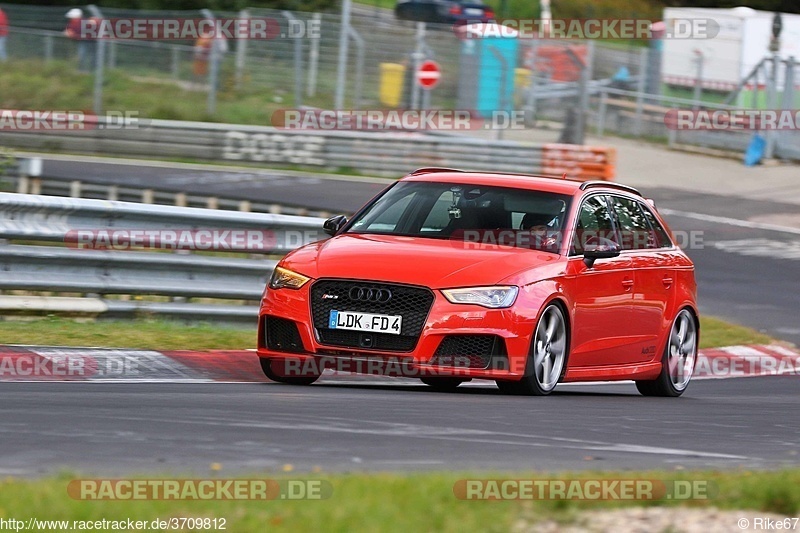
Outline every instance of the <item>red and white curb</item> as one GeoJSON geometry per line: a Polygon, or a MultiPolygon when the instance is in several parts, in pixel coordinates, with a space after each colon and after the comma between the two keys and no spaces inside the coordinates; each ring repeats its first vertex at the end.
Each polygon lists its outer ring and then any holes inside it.
{"type": "MultiPolygon", "coordinates": [[[[0,381],[98,381],[123,382],[266,382],[254,350],[174,351],[129,350],[123,349],[30,346],[0,346],[0,381]]],[[[694,379],[713,379],[781,375],[800,375],[800,352],[778,345],[761,345],[757,346],[735,346],[701,350],[695,366],[694,379]]],[[[350,374],[326,375],[322,377],[334,381],[352,379],[357,376],[350,374]]],[[[380,376],[364,376],[364,379],[380,379],[380,376]]]]}

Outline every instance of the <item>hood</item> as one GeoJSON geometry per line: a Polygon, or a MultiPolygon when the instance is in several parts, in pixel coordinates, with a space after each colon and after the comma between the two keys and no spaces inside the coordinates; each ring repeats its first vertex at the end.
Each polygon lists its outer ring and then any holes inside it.
{"type": "Polygon", "coordinates": [[[383,281],[426,286],[435,289],[499,284],[518,272],[545,265],[555,265],[560,256],[534,250],[504,246],[468,243],[458,240],[451,240],[367,234],[343,234],[327,240],[310,244],[288,254],[281,265],[313,278],[344,278],[383,281]]]}

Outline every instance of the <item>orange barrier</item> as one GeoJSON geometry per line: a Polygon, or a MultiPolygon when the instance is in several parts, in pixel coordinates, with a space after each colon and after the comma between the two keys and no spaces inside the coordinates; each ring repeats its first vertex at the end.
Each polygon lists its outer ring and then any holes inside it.
{"type": "Polygon", "coordinates": [[[566,173],[568,177],[584,181],[589,180],[596,180],[613,181],[616,171],[616,149],[607,147],[601,147],[553,143],[543,144],[542,155],[542,174],[557,175],[566,173]]]}

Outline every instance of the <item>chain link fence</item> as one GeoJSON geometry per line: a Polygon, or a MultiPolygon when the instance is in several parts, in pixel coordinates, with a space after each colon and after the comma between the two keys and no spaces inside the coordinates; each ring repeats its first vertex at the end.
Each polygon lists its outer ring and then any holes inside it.
{"type": "MultiPolygon", "coordinates": [[[[421,106],[436,109],[466,109],[464,95],[472,92],[479,81],[500,71],[463,71],[469,66],[468,43],[458,38],[451,25],[427,24],[422,42],[415,23],[396,20],[389,10],[359,6],[352,13],[343,87],[338,84],[341,21],[339,13],[291,13],[265,9],[212,13],[216,18],[271,18],[277,31],[276,39],[229,40],[205,66],[200,64],[194,41],[109,40],[104,42],[103,67],[140,81],[174,88],[174,99],[181,99],[187,90],[208,94],[207,117],[226,120],[213,112],[218,91],[234,99],[256,96],[276,108],[336,108],[337,92],[343,93],[343,109],[384,109],[407,108],[412,104],[414,52],[418,50],[441,66],[440,83],[420,100],[421,106]],[[215,56],[220,60],[214,69],[211,64],[215,56]]],[[[626,42],[520,39],[516,47],[515,61],[503,66],[503,76],[513,69],[513,85],[507,109],[525,109],[529,128],[547,124],[551,141],[582,142],[582,131],[643,137],[680,144],[699,144],[740,151],[750,135],[715,132],[696,134],[671,132],[664,122],[665,113],[672,109],[695,109],[764,108],[768,71],[759,72],[728,101],[737,84],[715,82],[736,66],[724,59],[705,56],[701,47],[666,58],[655,43],[626,42]]],[[[65,8],[0,3],[11,23],[7,46],[10,60],[77,63],[78,44],[63,33],[67,22],[65,8]]],[[[796,109],[800,106],[799,75],[796,64],[783,65],[776,78],[780,87],[772,108],[796,109]]],[[[199,11],[149,11],[102,8],[103,18],[200,19],[210,15],[199,11]]],[[[800,158],[800,136],[795,130],[772,134],[771,141],[779,157],[800,158]]]]}

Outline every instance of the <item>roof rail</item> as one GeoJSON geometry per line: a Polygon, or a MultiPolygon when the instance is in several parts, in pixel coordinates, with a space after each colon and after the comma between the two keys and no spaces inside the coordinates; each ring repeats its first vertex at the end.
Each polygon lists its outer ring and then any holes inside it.
{"type": "Polygon", "coordinates": [[[408,175],[414,175],[426,173],[449,172],[466,172],[461,169],[448,168],[444,167],[423,167],[415,170],[408,175]]]}
{"type": "Polygon", "coordinates": [[[589,181],[585,181],[578,187],[582,190],[586,190],[590,188],[599,187],[606,187],[618,189],[635,194],[639,196],[643,196],[642,195],[639,190],[633,187],[626,185],[612,182],[596,180],[589,181]]]}

